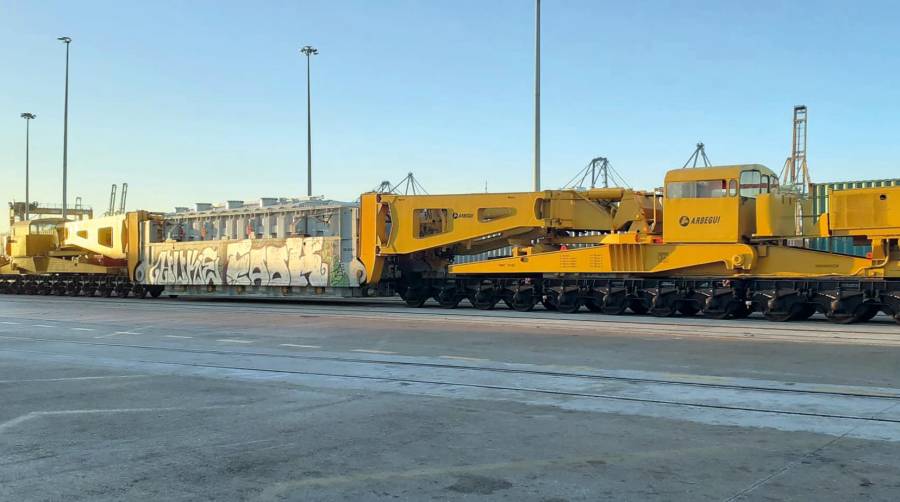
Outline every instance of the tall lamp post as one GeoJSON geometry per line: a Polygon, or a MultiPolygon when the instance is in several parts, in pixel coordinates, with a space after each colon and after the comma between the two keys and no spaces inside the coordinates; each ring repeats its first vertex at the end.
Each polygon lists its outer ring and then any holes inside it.
{"type": "Polygon", "coordinates": [[[540,191],[541,182],[540,181],[540,164],[541,160],[540,147],[541,140],[540,135],[540,37],[541,32],[540,21],[541,8],[540,5],[540,0],[535,0],[535,69],[534,92],[534,148],[533,181],[533,190],[536,192],[540,191]]]}
{"type": "Polygon", "coordinates": [[[64,36],[57,39],[63,42],[66,46],[65,91],[64,118],[64,133],[63,156],[63,161],[62,212],[62,218],[66,220],[67,214],[67,136],[68,114],[68,98],[69,76],[69,47],[72,40],[70,37],[64,36]]]}
{"type": "Polygon", "coordinates": [[[36,118],[36,115],[32,113],[21,113],[20,117],[26,119],[26,169],[25,178],[26,176],[25,185],[25,215],[24,219],[27,221],[30,216],[29,180],[30,148],[30,121],[36,118]]]}
{"type": "Polygon", "coordinates": [[[312,178],[311,155],[311,101],[310,78],[310,59],[312,55],[318,55],[318,49],[308,45],[300,49],[300,52],[307,57],[307,124],[308,156],[308,186],[307,195],[312,197],[312,178]]]}

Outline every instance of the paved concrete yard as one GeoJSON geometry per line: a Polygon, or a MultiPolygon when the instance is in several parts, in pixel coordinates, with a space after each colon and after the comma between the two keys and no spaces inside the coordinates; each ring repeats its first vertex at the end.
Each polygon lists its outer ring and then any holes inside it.
{"type": "Polygon", "coordinates": [[[500,500],[521,501],[632,500],[898,500],[900,488],[900,328],[881,322],[864,330],[814,322],[774,326],[753,320],[731,325],[674,319],[575,317],[478,311],[401,310],[390,304],[254,304],[225,302],[131,301],[0,296],[0,500],[500,500]]]}

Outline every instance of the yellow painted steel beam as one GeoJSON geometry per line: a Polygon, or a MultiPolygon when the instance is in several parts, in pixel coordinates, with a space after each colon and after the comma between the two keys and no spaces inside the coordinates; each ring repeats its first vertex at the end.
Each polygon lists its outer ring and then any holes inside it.
{"type": "Polygon", "coordinates": [[[121,260],[127,258],[128,234],[126,227],[126,220],[127,214],[120,214],[93,219],[67,222],[63,224],[63,238],[59,249],[66,250],[77,250],[99,255],[112,259],[121,260]]]}
{"type": "Polygon", "coordinates": [[[587,248],[538,253],[524,253],[518,256],[450,266],[450,273],[463,275],[520,274],[580,274],[697,277],[779,277],[783,278],[872,277],[898,276],[897,267],[886,269],[869,259],[783,246],[739,244],[656,244],[648,242],[605,244],[587,248]]]}

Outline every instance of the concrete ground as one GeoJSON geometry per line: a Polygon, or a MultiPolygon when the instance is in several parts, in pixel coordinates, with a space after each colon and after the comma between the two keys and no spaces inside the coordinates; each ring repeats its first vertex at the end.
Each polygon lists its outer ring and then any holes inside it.
{"type": "Polygon", "coordinates": [[[900,500],[900,327],[888,322],[839,327],[820,320],[793,324],[774,324],[755,319],[733,322],[517,312],[402,308],[393,302],[263,303],[0,296],[0,500],[506,500],[521,501],[606,500],[900,500]]]}

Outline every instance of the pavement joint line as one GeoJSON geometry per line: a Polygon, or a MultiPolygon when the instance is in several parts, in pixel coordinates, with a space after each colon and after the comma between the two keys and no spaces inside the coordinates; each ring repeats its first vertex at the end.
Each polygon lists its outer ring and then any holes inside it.
{"type": "Polygon", "coordinates": [[[458,360],[471,361],[480,362],[484,362],[489,361],[488,359],[480,358],[467,357],[463,356],[447,355],[442,355],[438,357],[445,359],[458,360]]]}
{"type": "Polygon", "coordinates": [[[724,502],[734,502],[745,497],[766,484],[771,480],[778,477],[802,463],[832,445],[842,440],[861,426],[855,426],[845,431],[844,433],[809,451],[799,458],[787,463],[780,468],[761,478],[750,485],[724,500],[724,502]]]}
{"type": "Polygon", "coordinates": [[[95,331],[95,330],[91,328],[87,328],[75,327],[70,329],[80,331],[95,331]]]}
{"type": "Polygon", "coordinates": [[[54,328],[57,326],[38,324],[33,324],[32,327],[47,328],[54,328]]]}
{"type": "Polygon", "coordinates": [[[320,349],[321,347],[322,346],[314,345],[304,345],[298,344],[282,343],[284,344],[279,344],[280,346],[289,347],[299,348],[320,349]]]}
{"type": "Polygon", "coordinates": [[[171,335],[164,335],[164,337],[168,338],[187,339],[194,338],[191,336],[171,335]]]}
{"type": "Polygon", "coordinates": [[[0,324],[13,325],[17,325],[21,323],[9,321],[0,321],[0,324]]]}
{"type": "Polygon", "coordinates": [[[254,343],[254,342],[250,340],[230,339],[218,339],[215,341],[219,342],[230,343],[238,343],[247,344],[254,343]]]}
{"type": "Polygon", "coordinates": [[[350,351],[355,352],[363,353],[382,354],[397,354],[396,352],[373,349],[353,349],[350,351]]]}
{"type": "Polygon", "coordinates": [[[4,380],[0,380],[0,384],[25,383],[56,382],[89,380],[112,379],[118,379],[135,378],[148,377],[152,375],[138,374],[140,375],[108,375],[92,376],[70,377],[49,378],[39,379],[4,380]]]}
{"type": "Polygon", "coordinates": [[[122,331],[118,331],[109,334],[97,336],[93,337],[96,339],[101,339],[108,338],[113,336],[122,335],[141,335],[141,333],[122,331]]]}
{"type": "Polygon", "coordinates": [[[73,415],[96,414],[137,413],[154,413],[164,411],[204,411],[214,409],[220,409],[244,406],[245,405],[238,405],[224,406],[221,405],[217,406],[189,407],[128,408],[100,409],[80,409],[66,410],[44,411],[33,411],[7,421],[0,424],[0,433],[8,429],[32,419],[47,416],[62,416],[73,415]]]}

